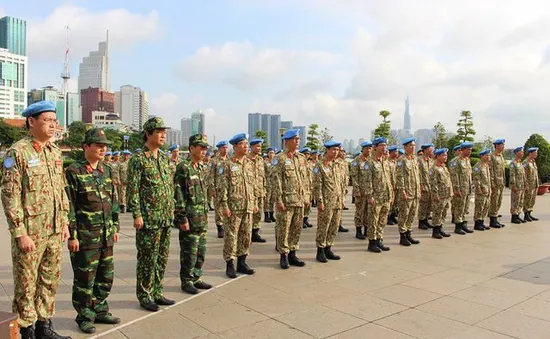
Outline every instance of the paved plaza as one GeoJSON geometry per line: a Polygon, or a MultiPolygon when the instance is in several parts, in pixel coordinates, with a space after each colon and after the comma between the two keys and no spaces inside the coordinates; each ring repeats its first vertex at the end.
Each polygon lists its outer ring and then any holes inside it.
{"type": "MultiPolygon", "coordinates": [[[[340,233],[333,250],[343,259],[323,264],[315,261],[315,228],[305,229],[302,234],[300,257],[308,262],[306,266],[282,271],[278,265],[279,256],[274,250],[274,223],[263,224],[262,234],[269,242],[252,246],[249,264],[257,270],[256,274],[231,280],[224,276],[225,264],[221,258],[222,241],[216,238],[215,226],[211,218],[204,280],[217,286],[213,289],[193,297],[180,291],[179,276],[179,246],[176,232],[172,233],[171,253],[165,283],[165,295],[179,302],[157,313],[149,313],[139,308],[135,295],[135,256],[134,233],[130,214],[122,215],[121,238],[115,249],[116,278],[109,301],[112,313],[122,318],[122,323],[116,326],[98,325],[94,337],[81,334],[74,321],[75,314],[71,302],[72,271],[66,247],[63,260],[62,281],[57,299],[54,325],[59,332],[78,338],[199,338],[203,339],[226,338],[399,338],[500,339],[509,338],[550,339],[550,195],[538,197],[534,214],[541,221],[517,225],[509,224],[509,195],[507,191],[503,208],[505,228],[438,240],[431,238],[431,231],[414,230],[414,235],[422,244],[407,248],[400,246],[397,226],[386,227],[385,244],[391,247],[391,252],[377,254],[366,252],[367,242],[354,239],[353,220],[354,208],[348,199],[349,210],[344,212],[344,225],[350,228],[350,233],[340,233]]],[[[3,211],[0,220],[5,230],[0,238],[0,311],[10,311],[13,291],[9,235],[3,211]]],[[[454,228],[448,223],[444,229],[451,232],[454,228]]],[[[315,210],[311,219],[315,225],[316,217],[315,210]]]]}

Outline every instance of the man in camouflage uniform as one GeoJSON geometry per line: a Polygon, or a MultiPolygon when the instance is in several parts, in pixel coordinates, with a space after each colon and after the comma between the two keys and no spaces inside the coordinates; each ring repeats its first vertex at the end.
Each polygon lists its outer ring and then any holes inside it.
{"type": "Polygon", "coordinates": [[[180,272],[181,290],[191,294],[197,294],[200,289],[209,289],[213,286],[201,280],[203,272],[202,268],[205,260],[206,248],[206,239],[208,227],[208,214],[207,187],[205,179],[205,166],[203,162],[208,146],[207,137],[201,133],[189,137],[189,157],[179,164],[175,173],[174,183],[176,200],[175,205],[174,222],[180,229],[179,233],[180,253],[180,272]]]}
{"type": "Polygon", "coordinates": [[[223,216],[223,212],[220,206],[216,191],[218,186],[218,171],[221,164],[226,161],[228,157],[227,153],[228,149],[228,145],[227,141],[223,140],[215,144],[218,150],[218,154],[211,159],[210,166],[210,170],[208,176],[208,187],[210,191],[209,196],[213,196],[214,204],[215,221],[217,228],[217,238],[224,238],[223,216]]]}
{"type": "Polygon", "coordinates": [[[261,155],[263,139],[254,139],[250,141],[251,151],[249,157],[250,160],[253,164],[253,175],[255,179],[255,193],[258,207],[258,211],[254,212],[252,219],[252,242],[264,243],[267,241],[261,237],[260,232],[261,227],[260,223],[262,219],[262,210],[264,207],[266,196],[266,181],[265,164],[261,155]]]}
{"type": "Polygon", "coordinates": [[[387,225],[394,225],[398,224],[398,218],[397,220],[398,210],[398,205],[395,198],[397,196],[396,192],[397,182],[396,173],[397,175],[397,162],[400,155],[399,151],[398,146],[393,145],[388,148],[388,163],[390,167],[391,175],[391,180],[392,186],[394,190],[394,200],[390,208],[390,212],[388,218],[387,225]]]}
{"type": "Polygon", "coordinates": [[[430,183],[429,172],[434,165],[433,155],[434,145],[430,143],[428,143],[421,146],[423,153],[422,157],[418,157],[418,166],[420,174],[420,181],[421,193],[419,202],[418,213],[418,228],[426,230],[433,226],[429,224],[428,219],[431,213],[430,183]]]}
{"type": "Polygon", "coordinates": [[[54,314],[56,293],[59,285],[61,263],[62,243],[69,238],[68,219],[69,203],[65,190],[66,183],[63,173],[63,164],[59,148],[50,141],[54,134],[57,123],[55,103],[48,101],[42,101],[31,105],[22,112],[22,116],[26,118],[26,126],[30,134],[12,145],[7,151],[2,168],[2,201],[11,237],[11,248],[13,269],[14,289],[12,304],[12,312],[18,315],[18,322],[22,338],[71,338],[58,335],[50,323],[54,314]]]}
{"type": "Polygon", "coordinates": [[[365,185],[367,181],[363,178],[367,173],[364,166],[371,157],[372,151],[372,142],[367,140],[361,143],[360,145],[362,149],[361,154],[354,158],[351,164],[350,174],[353,188],[352,191],[355,198],[355,207],[356,207],[354,219],[356,230],[356,239],[365,240],[365,233],[366,235],[369,216],[368,214],[369,208],[367,201],[366,190],[365,185]]]}
{"type": "Polygon", "coordinates": [[[433,216],[432,221],[433,221],[432,238],[441,239],[444,237],[450,237],[451,235],[443,231],[443,227],[453,194],[453,188],[450,174],[446,166],[448,149],[446,148],[436,149],[434,153],[435,157],[435,165],[429,170],[430,188],[430,195],[431,199],[433,216]]]}
{"type": "MultiPolygon", "coordinates": [[[[320,156],[320,152],[318,150],[314,150],[311,152],[311,156],[309,159],[308,163],[308,167],[309,169],[310,167],[311,171],[318,161],[320,156]]],[[[317,207],[317,203],[315,199],[312,194],[310,205],[310,208],[314,208],[317,207]]],[[[313,178],[312,176],[311,186],[312,188],[313,182],[313,178]]],[[[313,226],[312,224],[311,228],[313,226]]]]}
{"type": "Polygon", "coordinates": [[[129,160],[132,154],[129,150],[124,150],[122,153],[122,158],[118,167],[118,176],[120,181],[120,185],[118,191],[117,190],[118,200],[120,205],[120,209],[121,213],[125,213],[126,209],[127,201],[127,193],[128,177],[127,173],[129,160]]]}
{"type": "Polygon", "coordinates": [[[368,251],[376,253],[383,251],[388,251],[391,249],[383,244],[384,232],[390,207],[394,199],[394,191],[391,181],[391,171],[389,163],[384,157],[387,145],[387,139],[382,137],[376,137],[373,142],[375,149],[375,154],[363,166],[366,173],[362,178],[365,182],[366,194],[367,202],[370,207],[370,219],[368,223],[367,236],[369,242],[368,247],[368,251]]]}
{"type": "Polygon", "coordinates": [[[116,150],[113,154],[111,163],[106,163],[105,161],[105,164],[110,165],[111,169],[112,182],[117,193],[117,200],[118,198],[117,205],[123,204],[122,203],[122,199],[121,201],[118,197],[118,193],[120,190],[121,183],[120,180],[120,173],[119,168],[121,163],[120,160],[120,152],[116,150]]]}
{"type": "Polygon", "coordinates": [[[179,155],[180,147],[178,144],[173,144],[167,149],[170,153],[170,170],[171,168],[173,174],[175,174],[176,169],[181,160],[179,155]]]}
{"type": "Polygon", "coordinates": [[[218,177],[216,189],[219,205],[223,212],[225,218],[224,223],[225,232],[223,252],[223,257],[226,263],[226,275],[232,279],[237,277],[234,265],[234,259],[237,258],[237,272],[249,275],[256,273],[245,263],[248,255],[251,242],[252,220],[252,215],[258,211],[255,189],[254,165],[246,156],[248,149],[247,134],[241,133],[234,136],[229,142],[234,147],[234,156],[218,165],[218,177]]]}
{"type": "Polygon", "coordinates": [[[403,141],[403,145],[406,153],[398,159],[396,170],[396,178],[399,209],[398,227],[400,234],[400,244],[404,246],[409,246],[412,244],[419,244],[419,241],[413,238],[411,234],[412,229],[412,225],[416,217],[421,190],[420,175],[417,160],[414,153],[415,149],[415,138],[408,138],[403,141]]]}
{"type": "Polygon", "coordinates": [[[491,180],[490,168],[489,164],[490,152],[489,150],[484,150],[479,153],[480,157],[480,161],[473,167],[473,181],[475,189],[475,199],[474,222],[475,222],[474,229],[480,231],[488,230],[491,228],[484,225],[484,220],[487,216],[490,202],[491,180]]]}
{"type": "Polygon", "coordinates": [[[519,146],[514,149],[515,159],[510,164],[510,175],[509,186],[511,190],[511,205],[510,209],[511,215],[511,222],[516,224],[525,223],[526,221],[519,216],[523,209],[525,194],[525,192],[528,186],[526,179],[525,170],[521,160],[523,158],[524,152],[523,147],[519,146]]]}
{"type": "Polygon", "coordinates": [[[338,159],[341,144],[334,141],[327,141],[324,145],[326,148],[326,158],[318,162],[313,169],[313,191],[318,204],[318,225],[316,235],[316,241],[317,251],[316,260],[325,264],[329,260],[340,260],[340,256],[336,255],[332,252],[332,247],[338,233],[338,229],[341,218],[342,210],[344,203],[344,192],[342,188],[342,183],[345,178],[344,169],[338,159]]]}
{"type": "Polygon", "coordinates": [[[267,156],[264,162],[264,169],[266,177],[266,197],[264,207],[264,222],[268,223],[275,222],[274,213],[273,187],[273,170],[272,161],[275,155],[275,149],[270,147],[266,149],[267,156]]]}
{"type": "Polygon", "coordinates": [[[119,225],[119,210],[116,189],[113,180],[113,170],[112,165],[102,163],[103,154],[110,143],[102,129],[92,128],[86,132],[83,146],[85,159],[74,163],[66,169],[67,192],[71,205],[69,216],[70,237],[68,243],[74,276],[72,298],[73,306],[77,313],[76,321],[81,331],[90,334],[96,331],[94,323],[113,324],[118,324],[120,319],[109,314],[109,307],[106,300],[111,290],[114,274],[113,245],[118,241],[119,225]]]}
{"type": "MultiPolygon", "coordinates": [[[[343,210],[349,210],[349,208],[345,206],[345,197],[347,196],[350,179],[350,164],[346,160],[346,153],[344,149],[340,145],[338,156],[336,162],[341,166],[343,175],[341,182],[343,192],[344,202],[343,210]]],[[[342,222],[342,214],[340,214],[340,218],[338,232],[349,232],[349,229],[343,227],[342,222]]]]}
{"type": "Polygon", "coordinates": [[[153,117],[146,121],[143,127],[145,143],[141,152],[131,158],[128,165],[128,195],[129,207],[132,212],[136,234],[137,261],[136,276],[136,294],[141,307],[149,311],[155,312],[159,310],[159,305],[173,305],[175,301],[164,298],[163,291],[164,275],[168,259],[170,242],[170,227],[173,223],[174,211],[174,194],[173,177],[170,167],[170,159],[160,151],[160,147],[164,144],[168,127],[160,117],[153,117]]]}
{"type": "Polygon", "coordinates": [[[203,160],[204,175],[206,186],[207,184],[207,196],[209,211],[213,211],[214,209],[212,206],[212,198],[211,194],[209,194],[208,184],[209,180],[208,178],[210,171],[210,167],[212,152],[208,150],[207,151],[203,160]]]}
{"type": "Polygon", "coordinates": [[[274,167],[273,174],[273,191],[274,199],[277,211],[277,219],[275,228],[277,249],[280,255],[280,264],[281,268],[286,269],[291,265],[301,267],[306,264],[297,257],[296,252],[299,248],[299,241],[302,229],[304,206],[311,202],[304,199],[309,196],[308,187],[308,172],[307,160],[304,155],[300,154],[298,150],[300,139],[298,129],[290,129],[284,133],[283,138],[285,149],[280,154],[276,155],[272,163],[274,167]]]}
{"type": "Polygon", "coordinates": [[[490,204],[488,213],[490,220],[490,227],[495,228],[500,228],[505,226],[498,221],[498,213],[502,203],[503,192],[505,185],[505,172],[506,162],[502,154],[505,147],[505,139],[498,139],[494,141],[495,151],[490,156],[489,167],[490,165],[491,183],[491,191],[490,204]]]}
{"type": "MultiPolygon", "coordinates": [[[[311,158],[311,150],[309,147],[305,147],[300,150],[300,153],[306,157],[307,161],[307,183],[308,187],[306,191],[308,192],[312,192],[313,186],[313,172],[314,164],[308,160],[311,158]]],[[[310,228],[314,226],[309,222],[309,217],[311,210],[311,204],[306,204],[304,207],[303,228],[310,228]]],[[[307,196],[304,201],[311,201],[311,197],[307,196]]]]}
{"type": "Polygon", "coordinates": [[[452,201],[452,212],[454,217],[455,229],[456,234],[464,235],[466,233],[472,233],[473,231],[468,228],[465,218],[470,200],[472,181],[472,169],[470,160],[470,156],[473,146],[472,142],[463,142],[460,146],[460,155],[450,163],[450,171],[454,194],[452,201]]]}
{"type": "Polygon", "coordinates": [[[104,163],[110,164],[111,162],[112,157],[112,153],[111,151],[107,151],[105,154],[104,161],[104,163]]]}
{"type": "Polygon", "coordinates": [[[526,184],[526,188],[523,208],[524,214],[524,220],[529,221],[537,221],[538,219],[531,214],[533,210],[536,200],[537,190],[540,184],[538,173],[538,169],[535,160],[537,156],[538,152],[538,147],[532,147],[527,150],[528,156],[523,163],[527,186],[526,184]]]}

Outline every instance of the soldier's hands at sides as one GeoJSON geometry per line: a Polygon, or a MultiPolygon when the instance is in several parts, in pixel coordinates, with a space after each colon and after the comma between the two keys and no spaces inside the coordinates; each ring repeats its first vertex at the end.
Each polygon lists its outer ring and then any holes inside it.
{"type": "Polygon", "coordinates": [[[119,233],[115,233],[114,235],[114,239],[113,239],[115,243],[117,243],[119,238],[119,233]]]}
{"type": "Polygon", "coordinates": [[[278,203],[277,205],[277,209],[280,211],[285,211],[286,209],[285,205],[283,204],[285,203],[278,203]]]}
{"type": "Polygon", "coordinates": [[[181,230],[186,232],[190,230],[190,227],[188,222],[186,221],[185,223],[181,224],[180,223],[180,228],[181,230]]]}
{"type": "Polygon", "coordinates": [[[324,204],[320,203],[318,203],[318,210],[322,212],[323,211],[325,210],[324,204]]]}
{"type": "Polygon", "coordinates": [[[223,213],[225,216],[226,217],[228,218],[231,217],[231,211],[229,209],[225,209],[223,213]]]}
{"type": "Polygon", "coordinates": [[[79,250],[79,242],[76,238],[75,240],[69,240],[68,243],[68,248],[70,252],[78,252],[79,250]]]}
{"type": "Polygon", "coordinates": [[[254,207],[253,212],[256,213],[260,210],[259,209],[258,207],[254,207]]]}
{"type": "Polygon", "coordinates": [[[143,218],[141,217],[139,217],[134,219],[134,227],[137,231],[138,230],[142,229],[144,223],[143,222],[143,218]]]}
{"type": "Polygon", "coordinates": [[[374,206],[375,201],[373,197],[371,197],[368,199],[368,203],[372,206],[374,206]]]}
{"type": "Polygon", "coordinates": [[[68,226],[64,226],[62,230],[62,240],[63,242],[67,241],[70,237],[70,234],[68,226]]]}
{"type": "Polygon", "coordinates": [[[455,190],[454,194],[456,195],[454,196],[461,197],[461,195],[460,191],[456,190],[455,190]]]}
{"type": "Polygon", "coordinates": [[[19,249],[26,253],[28,253],[33,251],[36,249],[35,245],[33,241],[30,237],[25,235],[18,238],[18,245],[19,249]]]}

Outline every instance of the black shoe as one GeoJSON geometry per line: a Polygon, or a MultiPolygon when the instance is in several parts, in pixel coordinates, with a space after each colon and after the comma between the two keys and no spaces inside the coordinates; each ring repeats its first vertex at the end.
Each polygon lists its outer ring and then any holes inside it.
{"type": "Polygon", "coordinates": [[[289,266],[288,258],[287,254],[283,253],[281,254],[280,255],[280,267],[283,269],[287,269],[291,266],[289,266]]]}
{"type": "Polygon", "coordinates": [[[341,225],[340,225],[338,229],[338,233],[339,232],[345,233],[350,231],[349,230],[345,228],[341,225]]]}
{"type": "Polygon", "coordinates": [[[367,230],[367,226],[364,226],[363,229],[363,234],[367,239],[368,234],[367,230]]]}
{"type": "Polygon", "coordinates": [[[168,299],[163,296],[154,300],[155,303],[160,306],[167,306],[174,305],[175,303],[175,301],[170,299],[168,299]]]}
{"type": "Polygon", "coordinates": [[[356,227],[356,235],[355,237],[360,240],[364,240],[367,238],[363,235],[362,231],[362,227],[356,227]]]}
{"type": "Polygon", "coordinates": [[[259,233],[260,229],[253,229],[252,232],[252,236],[251,241],[254,242],[260,243],[264,243],[267,241],[261,237],[259,233]]]}
{"type": "Polygon", "coordinates": [[[208,208],[209,206],[209,211],[214,211],[214,209],[209,203],[208,208]]]}
{"type": "Polygon", "coordinates": [[[45,321],[37,321],[35,327],[35,337],[38,339],[71,339],[71,337],[69,336],[63,336],[56,333],[52,325],[52,323],[50,319],[49,319],[45,321]]]}
{"type": "Polygon", "coordinates": [[[467,226],[467,221],[464,221],[461,223],[461,227],[464,232],[468,233],[472,233],[475,231],[470,230],[467,226]]]}
{"type": "Polygon", "coordinates": [[[380,239],[376,240],[376,245],[380,250],[385,251],[390,251],[390,248],[384,245],[383,240],[384,239],[380,239]]]}
{"type": "Polygon", "coordinates": [[[454,215],[452,215],[451,223],[454,224],[456,224],[456,219],[454,215]]]}
{"type": "Polygon", "coordinates": [[[270,223],[272,222],[269,216],[269,212],[264,212],[264,222],[266,223],[270,223]]]}
{"type": "Polygon", "coordinates": [[[217,225],[217,237],[220,238],[224,238],[224,230],[222,225],[217,225]]]}
{"type": "Polygon", "coordinates": [[[331,249],[331,246],[328,246],[324,248],[325,257],[329,260],[339,260],[342,258],[339,256],[334,254],[331,249]]]}
{"type": "Polygon", "coordinates": [[[475,221],[474,230],[481,231],[485,231],[485,227],[483,225],[483,221],[481,220],[477,220],[475,221]]]}
{"type": "Polygon", "coordinates": [[[400,245],[407,246],[407,247],[412,245],[408,239],[407,240],[406,233],[400,233],[400,245]]]}
{"type": "Polygon", "coordinates": [[[395,224],[392,218],[391,219],[391,215],[388,215],[387,220],[387,225],[395,225],[395,224]]]}
{"type": "Polygon", "coordinates": [[[189,282],[190,283],[185,283],[185,284],[181,286],[181,290],[187,293],[192,294],[197,294],[200,292],[193,284],[189,282]]]}
{"type": "Polygon", "coordinates": [[[290,265],[294,266],[301,267],[305,266],[305,262],[300,260],[297,256],[296,253],[296,251],[290,251],[288,257],[288,261],[290,265]]]}
{"type": "Polygon", "coordinates": [[[113,314],[108,313],[106,314],[105,314],[97,316],[96,317],[94,321],[95,323],[104,324],[111,324],[109,325],[119,324],[121,321],[121,319],[112,315],[113,314]]]}
{"type": "Polygon", "coordinates": [[[213,286],[201,280],[197,280],[199,281],[194,282],[194,284],[193,284],[196,288],[201,289],[207,290],[212,288],[213,286]]]}
{"type": "Polygon", "coordinates": [[[88,320],[84,320],[86,321],[81,321],[78,325],[79,329],[84,333],[88,334],[92,334],[96,332],[96,327],[95,329],[94,323],[88,320]]]}
{"type": "Polygon", "coordinates": [[[270,218],[272,222],[276,222],[276,220],[274,216],[274,212],[269,212],[270,218]]]}
{"type": "Polygon", "coordinates": [[[120,208],[120,213],[125,213],[126,211],[125,205],[121,205],[120,208]]]}
{"type": "Polygon", "coordinates": [[[497,217],[500,218],[503,216],[499,214],[497,217]]]}
{"type": "Polygon", "coordinates": [[[524,219],[522,219],[518,214],[518,219],[522,222],[520,223],[525,223],[528,222],[524,219]]]}
{"type": "Polygon", "coordinates": [[[514,214],[514,215],[511,216],[511,223],[517,224],[521,224],[521,219],[520,221],[519,216],[514,214]]]}
{"type": "Polygon", "coordinates": [[[237,272],[244,274],[251,275],[255,273],[255,270],[251,268],[247,265],[246,260],[247,255],[243,255],[236,258],[238,259],[237,264],[237,272]]]}
{"type": "Polygon", "coordinates": [[[156,303],[151,301],[152,302],[144,303],[140,302],[140,306],[146,310],[148,311],[155,312],[159,311],[159,307],[156,303]]]}
{"type": "Polygon", "coordinates": [[[530,222],[533,221],[530,216],[530,213],[528,212],[524,212],[524,219],[526,222],[530,222]]]}
{"type": "Polygon", "coordinates": [[[369,244],[367,250],[367,251],[375,253],[381,253],[381,249],[377,246],[376,240],[369,240],[369,244]]]}
{"type": "Polygon", "coordinates": [[[424,230],[428,230],[429,228],[427,224],[427,220],[425,219],[421,220],[419,220],[418,227],[420,229],[424,230]]]}
{"type": "Polygon", "coordinates": [[[406,234],[407,239],[411,244],[415,245],[420,243],[421,242],[417,240],[413,238],[412,239],[411,232],[412,231],[408,231],[404,234],[406,234]]]}
{"type": "Polygon", "coordinates": [[[317,202],[316,201],[312,201],[311,203],[311,207],[315,207],[313,208],[317,207],[317,202]]]}
{"type": "Polygon", "coordinates": [[[489,227],[492,228],[501,228],[501,227],[497,220],[497,217],[490,217],[490,222],[489,227]]]}
{"type": "Polygon", "coordinates": [[[343,210],[349,210],[349,208],[345,206],[344,205],[343,210]]]}
{"type": "Polygon", "coordinates": [[[399,224],[398,223],[397,215],[395,214],[390,214],[390,218],[394,224],[395,225],[399,224]]]}
{"type": "Polygon", "coordinates": [[[441,226],[435,226],[432,230],[432,238],[438,239],[442,239],[443,237],[440,231],[441,226]]]}
{"type": "Polygon", "coordinates": [[[529,216],[532,222],[533,221],[537,221],[540,220],[532,215],[532,211],[529,212],[529,216]]]}
{"type": "Polygon", "coordinates": [[[450,234],[449,234],[443,231],[443,227],[441,224],[439,227],[439,234],[444,237],[449,237],[452,235],[450,234]]]}
{"type": "Polygon", "coordinates": [[[34,326],[30,326],[26,327],[20,327],[19,332],[21,335],[21,339],[35,339],[35,331],[34,326]]]}
{"type": "Polygon", "coordinates": [[[309,217],[304,217],[303,220],[304,228],[306,228],[306,227],[309,228],[313,227],[313,226],[309,221],[309,217]]]}
{"type": "Polygon", "coordinates": [[[226,274],[229,278],[233,279],[237,277],[237,276],[233,262],[233,259],[226,261],[226,274]]]}
{"type": "Polygon", "coordinates": [[[318,247],[317,249],[316,260],[322,263],[327,263],[328,261],[325,254],[324,248],[318,247]]]}
{"type": "Polygon", "coordinates": [[[455,228],[454,233],[461,235],[465,235],[466,233],[463,231],[462,227],[462,223],[455,223],[455,228]]]}

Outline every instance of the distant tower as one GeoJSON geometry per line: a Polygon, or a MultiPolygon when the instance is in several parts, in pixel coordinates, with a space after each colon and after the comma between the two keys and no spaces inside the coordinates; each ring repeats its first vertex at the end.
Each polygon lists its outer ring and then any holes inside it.
{"type": "Polygon", "coordinates": [[[404,121],[404,130],[408,132],[408,133],[412,133],[411,119],[410,108],[409,96],[407,96],[405,100],[405,104],[404,121]]]}
{"type": "Polygon", "coordinates": [[[70,74],[69,55],[69,27],[65,25],[66,31],[66,46],[64,64],[64,68],[62,74],[61,72],[61,77],[63,81],[62,95],[66,98],[66,94],[68,90],[68,82],[70,78],[70,74]]]}

